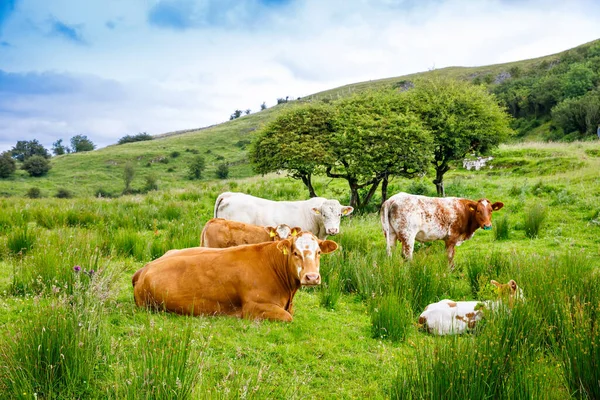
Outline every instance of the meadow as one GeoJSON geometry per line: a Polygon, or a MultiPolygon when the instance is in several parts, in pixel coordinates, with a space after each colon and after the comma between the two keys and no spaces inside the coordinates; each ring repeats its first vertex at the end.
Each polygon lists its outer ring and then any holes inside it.
{"type": "MultiPolygon", "coordinates": [[[[173,183],[143,195],[97,198],[84,191],[72,199],[8,197],[0,200],[0,398],[47,399],[96,398],[266,398],[531,399],[600,398],[600,142],[563,144],[530,143],[501,146],[493,155],[492,167],[470,172],[458,167],[446,175],[446,195],[505,202],[505,207],[494,215],[494,231],[480,232],[456,249],[455,270],[449,271],[442,241],[417,246],[413,262],[402,260],[399,248],[391,259],[387,255],[377,212],[344,218],[339,236],[333,237],[341,249],[321,258],[322,287],[299,290],[294,302],[295,312],[293,323],[261,322],[225,317],[185,317],[139,309],[133,303],[131,277],[137,269],[170,249],[197,246],[203,225],[212,215],[215,198],[224,190],[239,191],[276,200],[304,199],[308,195],[300,183],[276,174],[260,177],[235,176],[229,180],[173,183]],[[503,282],[514,278],[523,289],[526,302],[516,304],[510,313],[489,313],[474,332],[457,337],[434,337],[417,328],[417,317],[427,304],[445,298],[460,300],[495,298],[490,278],[503,282]]],[[[394,179],[388,193],[403,191],[434,196],[435,190],[430,178],[417,180],[394,179]]],[[[348,202],[347,189],[339,182],[319,177],[315,186],[318,194],[348,202]]]]}

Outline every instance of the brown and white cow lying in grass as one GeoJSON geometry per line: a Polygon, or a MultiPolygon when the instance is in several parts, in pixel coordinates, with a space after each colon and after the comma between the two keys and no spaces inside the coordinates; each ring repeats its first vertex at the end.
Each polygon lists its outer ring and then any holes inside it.
{"type": "Polygon", "coordinates": [[[475,327],[476,323],[482,319],[486,310],[496,310],[507,303],[508,307],[512,307],[515,300],[523,300],[522,290],[517,285],[515,281],[511,280],[505,284],[501,284],[494,280],[490,283],[498,287],[498,300],[490,301],[454,301],[446,299],[428,305],[419,317],[419,324],[428,330],[430,333],[438,335],[463,334],[466,331],[475,327]]]}
{"type": "Polygon", "coordinates": [[[201,234],[201,242],[200,246],[204,247],[219,248],[224,248],[247,244],[253,244],[286,239],[290,236],[297,236],[302,230],[298,227],[291,228],[285,224],[281,224],[275,227],[269,226],[265,227],[227,220],[220,218],[213,218],[206,223],[201,234]]]}
{"type": "Polygon", "coordinates": [[[486,199],[475,201],[456,197],[434,198],[404,193],[398,193],[390,198],[382,205],[380,217],[384,234],[386,238],[388,256],[392,251],[398,239],[402,242],[403,255],[408,259],[412,258],[415,240],[422,242],[445,240],[448,262],[452,265],[456,246],[460,245],[464,241],[470,239],[478,228],[488,230],[492,229],[491,215],[493,211],[500,210],[503,206],[502,202],[492,203],[486,199]]]}
{"type": "Polygon", "coordinates": [[[271,242],[220,249],[200,247],[170,251],[161,257],[147,264],[135,273],[132,279],[135,303],[139,306],[148,306],[175,313],[193,315],[228,315],[253,319],[267,319],[285,321],[292,321],[292,299],[301,286],[320,285],[320,255],[332,252],[338,247],[334,241],[317,239],[312,233],[304,232],[297,236],[276,242],[271,242]]]}

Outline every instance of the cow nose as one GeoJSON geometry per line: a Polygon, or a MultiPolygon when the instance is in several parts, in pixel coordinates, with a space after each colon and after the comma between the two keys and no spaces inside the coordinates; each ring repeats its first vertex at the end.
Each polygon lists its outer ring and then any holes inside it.
{"type": "Polygon", "coordinates": [[[488,224],[490,225],[484,225],[483,229],[486,230],[491,230],[492,228],[492,224],[488,224]]]}
{"type": "Polygon", "coordinates": [[[320,283],[320,275],[317,273],[308,273],[304,275],[304,283],[307,284],[312,285],[316,285],[320,283]]]}
{"type": "Polygon", "coordinates": [[[337,228],[329,228],[328,230],[327,228],[327,233],[331,235],[336,235],[339,231],[339,229],[337,228]]]}

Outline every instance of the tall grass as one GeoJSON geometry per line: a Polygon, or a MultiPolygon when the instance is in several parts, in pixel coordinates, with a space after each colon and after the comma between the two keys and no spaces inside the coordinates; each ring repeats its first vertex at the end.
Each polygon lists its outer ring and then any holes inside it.
{"type": "Polygon", "coordinates": [[[494,223],[494,232],[493,230],[495,240],[509,240],[510,227],[508,215],[505,214],[495,220],[494,223]]]}
{"type": "Polygon", "coordinates": [[[151,317],[133,348],[124,353],[122,359],[117,363],[125,365],[120,371],[113,393],[115,399],[189,399],[198,383],[203,366],[202,354],[198,345],[192,337],[194,326],[190,320],[181,331],[172,331],[166,336],[163,331],[167,326],[156,326],[156,319],[151,317]]]}
{"type": "Polygon", "coordinates": [[[388,339],[394,342],[404,341],[407,337],[408,333],[413,327],[413,314],[409,302],[397,294],[394,293],[381,296],[373,300],[371,306],[371,337],[378,338],[388,339]]]}
{"type": "Polygon", "coordinates": [[[529,238],[537,238],[543,223],[546,217],[546,210],[544,206],[538,202],[537,202],[527,210],[525,216],[524,223],[524,227],[525,235],[529,238]]]}
{"type": "Polygon", "coordinates": [[[28,227],[28,225],[24,225],[22,228],[18,228],[13,230],[8,236],[7,241],[7,247],[10,253],[17,255],[18,254],[24,254],[31,250],[34,246],[36,241],[36,230],[28,227]]]}

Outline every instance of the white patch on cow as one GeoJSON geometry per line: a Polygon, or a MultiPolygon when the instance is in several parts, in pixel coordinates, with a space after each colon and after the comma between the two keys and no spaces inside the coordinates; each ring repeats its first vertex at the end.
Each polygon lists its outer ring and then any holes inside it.
{"type": "Polygon", "coordinates": [[[291,232],[291,228],[287,225],[285,224],[281,224],[276,227],[276,231],[278,235],[281,239],[286,239],[290,236],[291,232]]]}
{"type": "Polygon", "coordinates": [[[475,301],[461,301],[455,302],[451,300],[445,299],[435,303],[428,305],[420,317],[426,321],[425,323],[429,332],[438,335],[461,334],[465,332],[469,327],[469,321],[475,323],[483,318],[483,313],[478,309],[481,302],[475,301]]]}
{"type": "Polygon", "coordinates": [[[484,200],[481,201],[481,203],[484,207],[488,207],[486,206],[490,203],[488,201],[484,199],[484,200]]]}
{"type": "Polygon", "coordinates": [[[301,271],[302,271],[302,267],[297,267],[298,276],[300,277],[301,271]]]}
{"type": "Polygon", "coordinates": [[[305,257],[309,258],[314,259],[318,249],[319,245],[314,236],[310,233],[303,233],[295,242],[295,246],[299,255],[301,255],[304,260],[305,257]]]}

